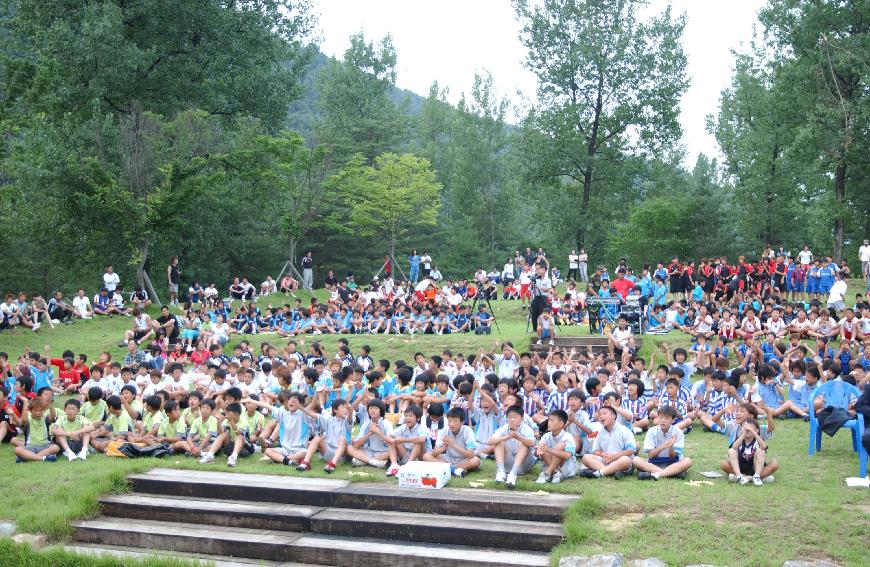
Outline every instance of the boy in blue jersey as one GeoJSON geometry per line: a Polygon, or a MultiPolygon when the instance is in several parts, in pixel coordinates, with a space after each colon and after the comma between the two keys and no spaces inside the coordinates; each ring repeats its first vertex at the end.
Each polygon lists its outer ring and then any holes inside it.
{"type": "Polygon", "coordinates": [[[368,421],[365,426],[361,426],[357,437],[347,448],[347,453],[352,459],[352,465],[357,466],[369,465],[378,468],[386,466],[389,455],[389,448],[388,437],[393,429],[390,422],[384,419],[386,412],[386,406],[382,400],[371,400],[367,405],[368,421]]]}
{"type": "Polygon", "coordinates": [[[507,408],[507,423],[497,429],[487,443],[494,448],[495,457],[497,465],[496,482],[505,482],[508,488],[514,488],[518,477],[530,471],[536,462],[535,451],[535,434],[531,426],[524,422],[524,414],[522,406],[516,405],[507,408]]]}
{"type": "Polygon", "coordinates": [[[470,407],[467,411],[471,422],[474,426],[476,446],[475,454],[482,459],[492,458],[494,448],[489,441],[501,424],[504,417],[500,410],[497,402],[487,389],[485,388],[472,387],[479,393],[479,400],[475,407],[470,407]]]}
{"type": "Polygon", "coordinates": [[[413,404],[408,407],[404,413],[404,423],[392,431],[388,437],[390,465],[386,476],[397,476],[400,466],[409,462],[419,460],[425,452],[428,439],[428,432],[426,426],[421,423],[423,416],[423,410],[419,405],[413,404]]]}
{"type": "Polygon", "coordinates": [[[306,414],[317,421],[317,427],[318,433],[310,442],[305,456],[296,468],[303,472],[311,469],[310,462],[317,451],[325,463],[324,472],[333,473],[338,463],[343,462],[347,448],[351,441],[351,435],[353,416],[350,405],[345,399],[334,399],[331,405],[331,414],[317,413],[309,408],[303,408],[306,414]]]}
{"type": "Polygon", "coordinates": [[[684,447],[684,435],[682,430],[672,424],[679,418],[674,408],[666,407],[659,412],[658,420],[659,424],[651,428],[646,435],[643,448],[648,458],[636,456],[631,460],[633,464],[639,471],[638,480],[655,480],[670,477],[685,478],[685,473],[692,465],[692,460],[683,455],[684,447]]]}
{"type": "Polygon", "coordinates": [[[281,406],[274,408],[265,402],[246,399],[244,403],[251,403],[259,407],[271,410],[272,414],[278,425],[280,446],[267,448],[263,454],[275,462],[282,463],[287,466],[293,466],[305,458],[309,441],[309,428],[303,408],[305,397],[297,392],[282,391],[277,398],[281,406]]]}
{"type": "Polygon", "coordinates": [[[548,419],[548,432],[541,438],[536,451],[537,455],[543,462],[542,469],[539,476],[535,482],[540,485],[548,482],[556,484],[567,478],[575,476],[577,472],[576,449],[575,438],[564,429],[568,419],[567,413],[559,408],[550,412],[548,419]]]}

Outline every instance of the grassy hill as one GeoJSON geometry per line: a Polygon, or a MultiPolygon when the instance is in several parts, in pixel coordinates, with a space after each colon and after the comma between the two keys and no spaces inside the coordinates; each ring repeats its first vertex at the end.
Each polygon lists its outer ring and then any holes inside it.
{"type": "MultiPolygon", "coordinates": [[[[699,472],[716,470],[727,449],[724,437],[697,428],[686,437],[686,453],[696,462],[687,479],[643,483],[635,478],[592,480],[574,478],[557,485],[536,485],[537,468],[519,481],[518,490],[571,492],[584,495],[566,518],[566,542],[553,553],[554,563],[563,555],[618,551],[630,557],[658,557],[673,566],[694,563],[779,567],[785,560],[801,558],[829,559],[845,565],[866,565],[866,536],[870,531],[870,491],[845,488],[844,477],[857,475],[858,463],[845,432],[824,441],[823,451],[811,459],[807,455],[807,423],[795,420],[778,421],[769,452],[782,463],[774,484],[757,487],[728,484],[724,479],[707,480],[699,472]]],[[[98,455],[84,461],[14,465],[11,447],[0,446],[0,462],[5,472],[5,496],[0,518],[16,520],[20,531],[46,533],[58,541],[70,536],[69,520],[97,514],[97,498],[104,493],[126,490],[125,475],[155,466],[290,475],[325,476],[318,465],[308,473],[260,462],[256,457],[241,460],[237,469],[228,469],[222,460],[202,467],[192,458],[176,457],[160,460],[117,460],[98,455]]],[[[496,341],[511,340],[521,352],[528,348],[530,336],[525,333],[525,314],[516,302],[492,302],[502,332],[486,338],[471,335],[407,337],[365,335],[349,337],[353,350],[370,343],[373,357],[410,360],[416,350],[431,355],[449,347],[456,354],[491,348],[496,341]]],[[[120,356],[119,340],[132,321],[124,316],[109,320],[89,321],[42,331],[0,335],[0,350],[17,355],[25,346],[58,354],[68,348],[94,357],[104,349],[120,356]]],[[[333,476],[353,481],[390,482],[380,470],[341,466],[333,476]]],[[[493,487],[494,463],[486,461],[482,471],[451,482],[451,486],[493,487]]],[[[673,347],[689,345],[685,335],[675,334],[645,337],[642,354],[646,355],[662,341],[673,347]]],[[[261,341],[278,342],[276,335],[247,336],[256,346],[261,341]]],[[[338,337],[318,336],[319,340],[333,352],[338,337]]],[[[260,306],[286,301],[282,295],[261,299],[260,306]]],[[[587,328],[571,327],[562,332],[583,335],[587,328]]]]}

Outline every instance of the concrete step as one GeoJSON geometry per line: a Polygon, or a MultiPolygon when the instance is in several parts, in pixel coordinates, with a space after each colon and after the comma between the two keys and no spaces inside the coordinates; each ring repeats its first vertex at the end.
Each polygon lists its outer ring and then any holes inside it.
{"type": "Polygon", "coordinates": [[[213,555],[259,559],[278,562],[294,561],[308,564],[356,567],[394,567],[398,564],[411,564],[422,567],[491,567],[505,565],[513,565],[522,567],[545,566],[549,564],[548,554],[497,549],[444,545],[420,544],[379,539],[338,537],[334,536],[288,534],[269,530],[255,530],[243,528],[218,529],[214,526],[203,526],[179,523],[108,518],[73,523],[77,541],[104,546],[133,547],[174,552],[206,552],[213,555]]]}
{"type": "Polygon", "coordinates": [[[75,541],[101,545],[131,547],[175,552],[202,553],[230,557],[242,557],[281,562],[299,559],[290,554],[291,546],[302,536],[297,533],[287,533],[278,531],[243,528],[223,528],[182,523],[116,518],[104,518],[73,523],[75,541]]]}
{"type": "MultiPolygon", "coordinates": [[[[307,477],[234,473],[156,468],[146,473],[131,475],[129,479],[134,490],[139,493],[159,494],[176,497],[214,498],[218,496],[226,500],[237,500],[291,504],[316,507],[329,505],[325,498],[330,492],[347,486],[349,481],[307,477]]],[[[276,465],[276,474],[282,469],[276,465]]]]}
{"type": "Polygon", "coordinates": [[[131,476],[130,480],[136,492],[172,497],[211,499],[217,495],[222,499],[328,508],[343,508],[444,515],[510,519],[525,521],[559,523],[567,507],[576,500],[578,496],[549,493],[545,495],[493,490],[447,488],[438,490],[407,489],[388,484],[354,483],[339,480],[267,475],[256,475],[202,471],[191,472],[171,469],[155,469],[150,472],[131,476]]]}
{"type": "Polygon", "coordinates": [[[317,513],[311,517],[311,532],[315,534],[343,536],[381,538],[385,539],[483,547],[489,547],[548,552],[562,542],[563,530],[561,524],[486,518],[478,518],[395,512],[330,508],[317,513]]]}
{"type": "Polygon", "coordinates": [[[166,560],[183,559],[205,566],[224,567],[312,567],[311,565],[293,562],[279,562],[240,558],[232,558],[220,556],[191,553],[174,552],[170,553],[122,546],[101,546],[85,544],[76,544],[61,546],[65,551],[87,556],[110,557],[122,560],[147,560],[157,558],[166,560]]]}
{"type": "Polygon", "coordinates": [[[103,514],[110,517],[178,522],[205,525],[297,532],[310,531],[309,517],[323,509],[318,508],[261,502],[252,503],[240,501],[178,497],[163,497],[151,494],[133,493],[100,498],[100,504],[103,514]]]}

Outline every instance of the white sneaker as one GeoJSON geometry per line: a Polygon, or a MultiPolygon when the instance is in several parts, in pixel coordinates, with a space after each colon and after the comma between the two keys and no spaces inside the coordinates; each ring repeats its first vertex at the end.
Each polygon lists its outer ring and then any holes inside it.
{"type": "Polygon", "coordinates": [[[201,464],[208,464],[214,462],[214,456],[213,454],[209,452],[210,453],[206,453],[199,459],[198,463],[201,464]]]}
{"type": "Polygon", "coordinates": [[[54,325],[58,325],[60,324],[60,320],[56,319],[52,319],[52,324],[54,325]]]}
{"type": "Polygon", "coordinates": [[[353,458],[351,462],[352,466],[358,467],[365,466],[366,463],[363,462],[355,458],[353,458]]]}
{"type": "Polygon", "coordinates": [[[495,482],[501,483],[506,481],[506,473],[502,470],[498,470],[495,477],[495,482]]]}
{"type": "Polygon", "coordinates": [[[369,465],[370,465],[377,468],[383,468],[387,465],[387,461],[383,460],[375,459],[371,459],[369,463],[369,465]]]}
{"type": "Polygon", "coordinates": [[[769,476],[762,479],[763,483],[774,483],[775,480],[774,475],[769,475],[769,476]]]}
{"type": "Polygon", "coordinates": [[[266,456],[265,455],[259,459],[262,462],[275,462],[270,458],[272,457],[266,456]]]}
{"type": "Polygon", "coordinates": [[[32,331],[35,332],[41,327],[41,323],[35,323],[32,328],[32,331]]]}
{"type": "Polygon", "coordinates": [[[563,478],[561,474],[558,470],[553,473],[551,480],[551,483],[556,484],[560,483],[561,482],[563,478]]]}
{"type": "Polygon", "coordinates": [[[742,476],[741,474],[741,476],[738,482],[739,482],[739,484],[744,486],[748,484],[750,482],[750,478],[746,476],[742,476]]]}
{"type": "Polygon", "coordinates": [[[549,482],[550,481],[550,477],[545,473],[547,472],[542,471],[539,476],[534,483],[539,484],[545,484],[549,482]]]}
{"type": "Polygon", "coordinates": [[[517,475],[513,473],[509,473],[507,476],[506,481],[506,487],[510,488],[514,488],[516,485],[517,479],[517,475]]]}
{"type": "Polygon", "coordinates": [[[70,450],[65,452],[65,456],[67,457],[70,462],[75,460],[79,457],[72,451],[70,450]]]}
{"type": "Polygon", "coordinates": [[[548,344],[551,346],[555,345],[554,340],[550,339],[552,340],[549,340],[548,344]]]}
{"type": "Polygon", "coordinates": [[[235,467],[237,463],[237,456],[233,455],[230,455],[227,460],[227,466],[230,467],[235,467]]]}
{"type": "Polygon", "coordinates": [[[760,477],[761,476],[756,475],[754,477],[753,475],[752,481],[755,486],[762,486],[763,483],[760,477]]]}
{"type": "Polygon", "coordinates": [[[86,460],[88,456],[88,448],[86,447],[80,451],[78,455],[77,455],[80,460],[86,460]]]}
{"type": "Polygon", "coordinates": [[[465,477],[466,473],[465,469],[459,468],[455,468],[453,471],[453,475],[460,478],[465,477]]]}
{"type": "Polygon", "coordinates": [[[732,473],[728,475],[728,482],[734,483],[735,482],[739,482],[737,481],[741,478],[737,475],[732,473]]]}
{"type": "Polygon", "coordinates": [[[634,435],[641,435],[643,432],[643,430],[639,427],[633,427],[633,431],[634,435]]]}

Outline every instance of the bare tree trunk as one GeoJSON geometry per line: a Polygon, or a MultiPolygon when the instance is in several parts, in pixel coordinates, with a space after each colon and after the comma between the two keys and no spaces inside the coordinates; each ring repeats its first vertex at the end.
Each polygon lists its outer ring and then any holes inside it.
{"type": "Polygon", "coordinates": [[[136,283],[143,289],[145,289],[145,281],[144,274],[149,252],[149,241],[146,239],[140,248],[140,256],[136,271],[136,283]]]}
{"type": "Polygon", "coordinates": [[[842,212],[845,196],[846,174],[846,164],[845,157],[841,152],[835,174],[834,195],[836,203],[836,215],[834,221],[834,246],[833,255],[835,260],[839,262],[842,258],[844,234],[844,216],[842,212]]]}

